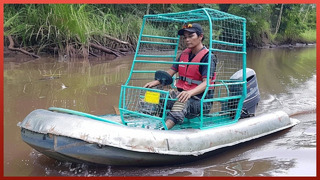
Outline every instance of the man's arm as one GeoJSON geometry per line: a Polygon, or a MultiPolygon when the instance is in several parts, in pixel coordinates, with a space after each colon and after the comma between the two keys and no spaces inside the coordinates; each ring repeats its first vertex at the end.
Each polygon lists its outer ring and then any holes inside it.
{"type": "Polygon", "coordinates": [[[205,91],[207,81],[206,78],[203,78],[202,81],[202,83],[198,85],[198,86],[193,89],[186,91],[182,91],[177,97],[179,101],[183,103],[187,101],[187,100],[193,96],[197,95],[205,91]]]}
{"type": "MultiPolygon", "coordinates": [[[[142,87],[149,88],[156,86],[160,84],[160,81],[156,80],[149,82],[142,87]]],[[[171,69],[170,69],[166,71],[169,75],[170,74],[171,77],[177,72],[171,69]]]]}

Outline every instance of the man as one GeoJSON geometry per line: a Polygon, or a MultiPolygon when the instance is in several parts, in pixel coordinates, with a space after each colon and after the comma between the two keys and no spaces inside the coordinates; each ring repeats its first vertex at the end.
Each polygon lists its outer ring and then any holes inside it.
{"type": "MultiPolygon", "coordinates": [[[[166,72],[172,76],[178,72],[179,74],[179,79],[176,85],[178,92],[170,94],[172,98],[177,98],[178,100],[172,104],[168,103],[168,109],[171,109],[167,116],[166,123],[167,128],[170,129],[176,124],[182,124],[185,117],[190,118],[197,117],[200,113],[200,100],[206,87],[207,65],[195,65],[179,64],[175,64],[166,72]]],[[[183,62],[204,63],[208,62],[208,50],[203,44],[204,34],[201,25],[197,23],[188,24],[178,31],[178,34],[184,36],[184,40],[187,47],[176,61],[183,62]]],[[[211,73],[213,74],[215,72],[216,60],[215,56],[212,55],[211,73]]],[[[153,87],[161,83],[157,80],[148,83],[143,87],[153,87]]],[[[210,90],[206,98],[212,98],[213,90],[210,90]]],[[[206,110],[210,109],[212,103],[206,103],[206,110]]],[[[211,85],[214,81],[214,78],[212,78],[210,83],[211,85]]]]}

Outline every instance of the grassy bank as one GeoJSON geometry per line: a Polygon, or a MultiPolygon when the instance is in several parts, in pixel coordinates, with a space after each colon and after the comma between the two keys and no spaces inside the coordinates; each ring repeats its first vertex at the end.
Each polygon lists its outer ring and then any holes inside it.
{"type": "Polygon", "coordinates": [[[10,5],[6,5],[5,10],[5,22],[4,26],[5,30],[4,34],[5,36],[9,35],[13,36],[16,43],[16,46],[27,47],[36,53],[44,52],[51,53],[57,53],[63,55],[68,55],[74,57],[80,55],[86,57],[89,55],[89,43],[96,43],[103,47],[109,47],[110,49],[127,48],[124,44],[118,43],[111,39],[110,37],[135,44],[137,40],[137,35],[141,26],[141,18],[131,14],[118,15],[110,10],[106,10],[106,13],[94,6],[84,4],[80,5],[60,4],[50,4],[48,5],[19,5],[22,7],[17,7],[10,5]],[[18,8],[20,10],[15,12],[18,8]]]}
{"type": "MultiPolygon", "coordinates": [[[[154,14],[182,11],[206,7],[220,10],[243,17],[247,18],[247,46],[259,47],[268,44],[286,44],[298,42],[307,43],[312,43],[316,42],[316,16],[315,5],[309,4],[243,4],[239,5],[233,4],[152,4],[121,4],[117,5],[113,4],[4,4],[4,36],[6,36],[4,45],[9,47],[9,36],[13,39],[14,47],[23,48],[30,52],[37,54],[43,53],[58,54],[61,56],[78,57],[100,56],[104,53],[110,53],[116,56],[122,55],[133,50],[136,45],[142,22],[143,15],[147,13],[154,14]]],[[[146,27],[148,31],[166,35],[166,29],[157,29],[154,27],[146,27]]]]}
{"type": "Polygon", "coordinates": [[[315,43],[316,41],[316,30],[312,29],[310,30],[308,30],[301,34],[301,39],[299,39],[303,42],[311,43],[315,43]]]}

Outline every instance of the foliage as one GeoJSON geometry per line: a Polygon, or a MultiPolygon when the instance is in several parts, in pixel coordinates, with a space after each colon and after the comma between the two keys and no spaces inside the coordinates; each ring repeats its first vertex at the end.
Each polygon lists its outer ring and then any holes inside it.
{"type": "MultiPolygon", "coordinates": [[[[141,26],[141,20],[133,15],[121,14],[123,15],[117,15],[109,9],[100,9],[95,6],[84,4],[50,4],[46,5],[42,4],[33,4],[29,5],[21,5],[17,6],[13,5],[6,5],[5,12],[5,21],[4,25],[5,29],[4,35],[12,35],[21,40],[24,46],[30,47],[35,45],[38,51],[45,48],[58,48],[59,53],[68,55],[79,52],[72,52],[79,48],[83,54],[88,54],[87,50],[88,44],[92,41],[97,41],[102,44],[105,44],[104,39],[104,35],[110,35],[123,40],[129,40],[133,37],[137,38],[137,34],[141,26]]],[[[136,38],[131,40],[135,42],[136,38]]]]}
{"type": "MultiPolygon", "coordinates": [[[[142,18],[147,12],[151,14],[177,12],[200,8],[213,8],[243,17],[247,19],[247,41],[249,46],[259,46],[276,40],[285,43],[289,43],[299,41],[315,41],[316,17],[316,6],[312,4],[271,4],[167,4],[4,4],[4,36],[12,35],[19,46],[28,47],[40,52],[44,50],[49,51],[56,48],[60,54],[80,53],[73,51],[78,50],[88,54],[89,43],[94,42],[112,48],[121,47],[105,38],[106,35],[111,36],[130,43],[134,46],[136,45],[142,22],[142,18]],[[278,33],[274,33],[278,22],[280,22],[278,33]]],[[[149,27],[148,31],[157,31],[162,34],[165,33],[166,29],[156,30],[156,27],[149,27]]]]}
{"type": "Polygon", "coordinates": [[[297,37],[295,37],[295,41],[298,42],[312,43],[316,42],[316,30],[314,29],[310,29],[308,30],[307,30],[302,33],[297,37]]]}
{"type": "Polygon", "coordinates": [[[269,39],[270,33],[270,25],[268,21],[270,17],[270,15],[271,5],[249,4],[243,4],[239,5],[231,5],[229,8],[228,13],[234,14],[239,16],[244,17],[247,19],[247,42],[251,45],[262,44],[263,42],[263,38],[265,38],[269,39]]]}

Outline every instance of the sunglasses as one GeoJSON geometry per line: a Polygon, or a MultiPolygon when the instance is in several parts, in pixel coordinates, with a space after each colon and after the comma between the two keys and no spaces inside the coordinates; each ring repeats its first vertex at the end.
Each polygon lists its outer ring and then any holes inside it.
{"type": "Polygon", "coordinates": [[[182,28],[184,29],[189,28],[193,27],[192,26],[192,24],[184,24],[182,28]]]}

